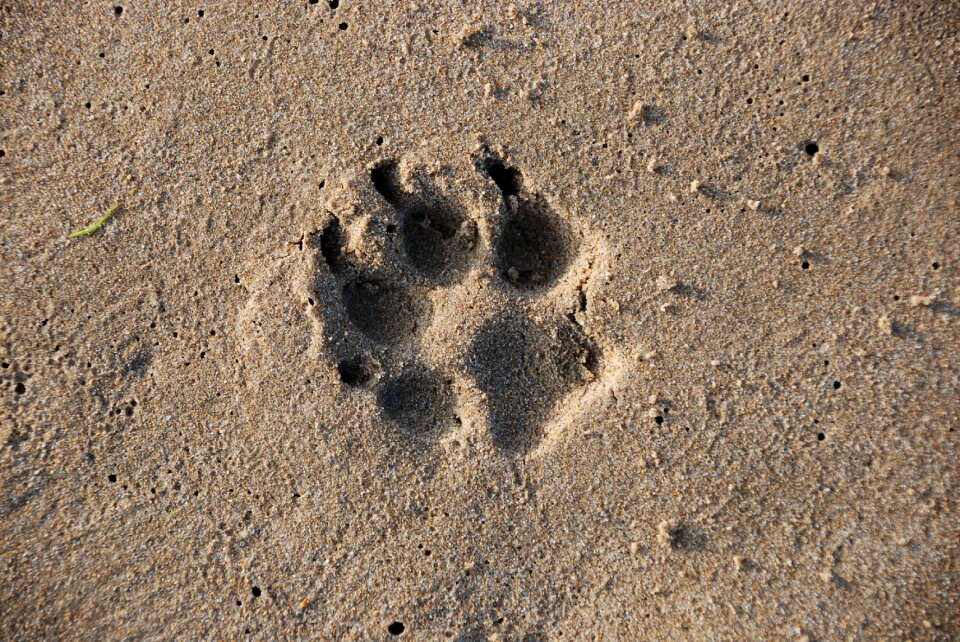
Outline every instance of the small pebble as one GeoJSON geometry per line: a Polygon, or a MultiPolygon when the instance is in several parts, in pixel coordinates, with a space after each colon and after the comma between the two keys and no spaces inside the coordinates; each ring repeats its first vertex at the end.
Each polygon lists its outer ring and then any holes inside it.
{"type": "Polygon", "coordinates": [[[883,315],[878,318],[878,327],[882,333],[889,336],[892,335],[893,329],[893,325],[891,320],[887,315],[883,315]]]}

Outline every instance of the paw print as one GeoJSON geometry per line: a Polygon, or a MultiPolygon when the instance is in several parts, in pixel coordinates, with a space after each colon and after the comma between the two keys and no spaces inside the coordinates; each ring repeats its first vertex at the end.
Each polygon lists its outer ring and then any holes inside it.
{"type": "Polygon", "coordinates": [[[448,440],[486,444],[505,454],[524,455],[553,442],[610,379],[613,348],[591,333],[588,297],[603,254],[600,244],[558,212],[546,197],[527,188],[520,172],[486,151],[459,170],[417,164],[412,160],[382,162],[348,185],[349,195],[307,244],[312,252],[310,294],[326,304],[315,307],[326,355],[334,365],[345,394],[364,394],[398,434],[421,447],[448,440]]]}

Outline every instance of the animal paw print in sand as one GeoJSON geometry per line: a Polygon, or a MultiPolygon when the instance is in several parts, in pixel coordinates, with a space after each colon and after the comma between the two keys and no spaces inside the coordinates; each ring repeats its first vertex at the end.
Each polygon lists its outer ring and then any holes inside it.
{"type": "Polygon", "coordinates": [[[596,258],[596,248],[540,195],[526,190],[519,172],[486,153],[467,171],[423,168],[411,163],[381,162],[354,186],[349,205],[332,215],[310,244],[316,254],[313,290],[319,301],[326,348],[347,394],[367,394],[394,429],[415,443],[428,444],[448,437],[468,440],[473,436],[508,454],[528,453],[582,404],[591,384],[598,382],[604,369],[600,344],[583,329],[587,314],[587,288],[596,258]]]}

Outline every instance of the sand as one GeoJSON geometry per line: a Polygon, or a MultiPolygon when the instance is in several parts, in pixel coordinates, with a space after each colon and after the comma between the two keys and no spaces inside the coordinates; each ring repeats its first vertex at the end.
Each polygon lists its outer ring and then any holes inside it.
{"type": "Polygon", "coordinates": [[[659,2],[375,3],[321,1],[158,3],[96,0],[84,3],[6,2],[0,9],[0,633],[2,639],[659,640],[958,640],[958,418],[960,209],[958,4],[952,2],[704,3],[659,2]],[[116,212],[87,235],[69,239],[116,205],[116,212]]]}

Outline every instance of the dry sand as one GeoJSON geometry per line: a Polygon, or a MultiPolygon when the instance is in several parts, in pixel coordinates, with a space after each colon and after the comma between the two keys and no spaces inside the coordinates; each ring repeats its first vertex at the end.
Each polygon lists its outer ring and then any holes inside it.
{"type": "Polygon", "coordinates": [[[0,635],[3,639],[670,640],[944,640],[958,638],[958,327],[960,64],[957,2],[739,2],[726,8],[694,2],[327,2],[95,2],[6,2],[0,7],[0,485],[0,635]],[[115,203],[119,210],[89,236],[67,239],[115,203]]]}

